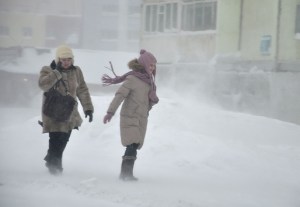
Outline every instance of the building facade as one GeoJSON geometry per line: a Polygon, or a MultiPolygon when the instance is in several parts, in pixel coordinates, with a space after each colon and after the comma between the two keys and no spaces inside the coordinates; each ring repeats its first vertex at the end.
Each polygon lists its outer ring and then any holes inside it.
{"type": "Polygon", "coordinates": [[[141,47],[146,47],[161,55],[161,62],[165,63],[188,62],[206,62],[215,57],[220,61],[225,59],[229,60],[250,61],[279,63],[277,69],[281,67],[293,67],[293,65],[288,66],[286,62],[294,63],[298,62],[300,58],[300,42],[299,38],[300,22],[300,0],[236,0],[143,0],[142,20],[141,47]]]}
{"type": "Polygon", "coordinates": [[[141,0],[117,0],[113,1],[109,0],[85,0],[83,3],[83,18],[82,43],[81,41],[82,48],[95,49],[107,50],[130,51],[137,51],[139,47],[140,16],[141,10],[141,0]]]}
{"type": "Polygon", "coordinates": [[[300,95],[300,67],[300,0],[144,0],[142,10],[141,47],[152,51],[158,58],[159,65],[158,76],[164,84],[177,91],[184,93],[192,93],[196,97],[206,97],[227,109],[271,117],[300,124],[300,95]]]}
{"type": "MultiPolygon", "coordinates": [[[[227,63],[230,55],[235,56],[234,65],[238,62],[242,63],[246,62],[251,68],[251,64],[260,65],[267,70],[277,70],[282,71],[300,70],[297,66],[300,62],[300,40],[299,36],[300,30],[300,1],[298,0],[246,0],[228,0],[224,1],[218,1],[218,24],[216,40],[216,54],[223,58],[227,56],[227,63]]],[[[224,61],[219,62],[224,63],[224,61]]]]}
{"type": "Polygon", "coordinates": [[[217,0],[148,0],[144,0],[142,12],[143,16],[141,32],[141,47],[147,48],[157,54],[160,54],[160,59],[162,63],[170,64],[178,62],[192,62],[207,61],[215,55],[216,42],[217,10],[217,0]]]}
{"type": "Polygon", "coordinates": [[[79,40],[79,36],[81,29],[81,0],[70,0],[62,1],[54,0],[50,1],[34,0],[28,0],[24,1],[20,0],[9,0],[11,1],[0,0],[0,47],[4,48],[11,47],[55,47],[63,42],[67,43],[74,47],[78,47],[80,42],[79,40]]]}
{"type": "Polygon", "coordinates": [[[0,48],[19,47],[41,47],[52,48],[62,43],[66,43],[75,48],[128,51],[137,51],[139,47],[141,0],[118,0],[114,1],[108,0],[69,0],[63,1],[53,0],[49,1],[41,0],[12,0],[8,1],[4,0],[0,0],[0,48]]]}

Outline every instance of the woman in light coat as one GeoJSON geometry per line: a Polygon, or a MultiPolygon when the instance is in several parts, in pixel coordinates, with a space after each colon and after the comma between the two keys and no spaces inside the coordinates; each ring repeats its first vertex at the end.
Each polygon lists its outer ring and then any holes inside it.
{"type": "Polygon", "coordinates": [[[137,178],[133,176],[133,168],[137,153],[137,149],[141,149],[143,145],[145,137],[147,126],[149,112],[154,104],[158,103],[158,99],[156,95],[156,88],[154,80],[156,69],[156,58],[151,53],[141,49],[140,57],[129,62],[128,65],[131,71],[122,76],[118,76],[114,78],[104,75],[102,79],[104,84],[109,85],[123,82],[112,101],[103,120],[105,124],[109,122],[122,102],[123,102],[120,114],[120,129],[122,145],[126,147],[126,149],[122,161],[121,168],[120,179],[125,180],[137,180],[137,178]]]}
{"type": "MultiPolygon", "coordinates": [[[[89,116],[89,122],[91,122],[93,118],[93,113],[94,109],[89,91],[84,79],[83,73],[79,67],[73,65],[74,61],[74,57],[71,49],[67,45],[63,45],[57,48],[55,61],[52,61],[51,65],[43,67],[40,72],[39,82],[39,86],[45,93],[54,86],[61,94],[65,95],[66,91],[65,85],[69,93],[72,97],[76,99],[78,98],[83,108],[86,117],[89,116]],[[62,80],[66,85],[62,84],[62,80]]],[[[73,129],[78,129],[81,125],[83,121],[78,111],[77,101],[68,121],[58,121],[49,117],[42,113],[42,120],[41,124],[43,128],[43,133],[49,133],[49,146],[47,154],[44,159],[46,162],[46,166],[51,174],[58,174],[62,173],[62,156],[73,129]]],[[[43,104],[45,100],[45,96],[43,96],[43,104]]]]}

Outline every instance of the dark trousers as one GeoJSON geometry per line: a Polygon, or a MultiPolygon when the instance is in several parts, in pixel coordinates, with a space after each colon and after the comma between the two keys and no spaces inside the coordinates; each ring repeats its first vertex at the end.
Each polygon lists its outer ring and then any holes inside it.
{"type": "Polygon", "coordinates": [[[48,165],[51,165],[60,169],[62,169],[62,159],[63,153],[68,142],[71,134],[71,131],[67,133],[61,132],[50,132],[49,135],[49,146],[47,154],[44,160],[46,161],[48,165]]]}
{"type": "Polygon", "coordinates": [[[140,144],[134,143],[130,145],[127,145],[126,147],[126,151],[125,149],[124,157],[136,157],[137,153],[137,149],[139,145],[140,144]]]}

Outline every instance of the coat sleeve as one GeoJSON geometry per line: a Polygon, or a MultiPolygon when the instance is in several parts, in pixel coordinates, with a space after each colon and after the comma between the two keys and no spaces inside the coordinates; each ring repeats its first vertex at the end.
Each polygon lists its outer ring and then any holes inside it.
{"type": "Polygon", "coordinates": [[[115,114],[115,113],[120,105],[123,101],[130,93],[132,89],[133,86],[131,77],[129,75],[126,79],[115,94],[115,95],[107,111],[107,113],[110,113],[115,114]]]}
{"type": "Polygon", "coordinates": [[[61,73],[57,70],[54,70],[48,66],[44,66],[41,70],[40,72],[39,81],[39,86],[43,91],[47,91],[54,86],[56,82],[62,78],[62,77],[61,73]]]}
{"type": "Polygon", "coordinates": [[[80,68],[76,66],[78,83],[78,86],[76,90],[76,95],[78,98],[79,99],[84,111],[90,110],[93,112],[94,112],[94,108],[92,102],[88,87],[87,86],[86,82],[85,82],[83,74],[80,68]]]}

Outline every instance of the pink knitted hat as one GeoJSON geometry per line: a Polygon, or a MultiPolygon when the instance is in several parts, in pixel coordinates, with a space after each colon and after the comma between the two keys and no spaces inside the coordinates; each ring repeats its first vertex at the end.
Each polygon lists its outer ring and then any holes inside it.
{"type": "MultiPolygon", "coordinates": [[[[152,64],[156,64],[157,62],[156,57],[155,59],[154,55],[147,51],[143,49],[141,49],[140,53],[140,57],[138,59],[139,64],[141,64],[145,69],[148,74],[150,74],[149,69],[150,65],[152,64]]],[[[156,75],[156,71],[153,71],[153,75],[155,76],[156,75]]]]}

